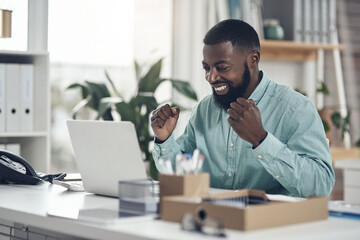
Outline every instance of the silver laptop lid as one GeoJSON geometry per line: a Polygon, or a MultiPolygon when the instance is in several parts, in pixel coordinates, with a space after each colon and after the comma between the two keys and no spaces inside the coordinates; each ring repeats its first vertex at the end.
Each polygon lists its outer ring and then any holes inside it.
{"type": "Polygon", "coordinates": [[[100,121],[86,120],[68,120],[67,124],[76,160],[82,179],[86,191],[102,195],[118,197],[118,181],[138,179],[143,179],[147,177],[144,164],[141,155],[141,151],[139,146],[135,129],[133,123],[129,122],[100,121]]]}

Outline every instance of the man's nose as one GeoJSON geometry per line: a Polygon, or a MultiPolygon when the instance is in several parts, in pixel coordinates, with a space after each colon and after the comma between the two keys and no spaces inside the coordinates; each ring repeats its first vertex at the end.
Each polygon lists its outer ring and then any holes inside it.
{"type": "Polygon", "coordinates": [[[215,68],[211,68],[213,69],[210,69],[207,76],[207,80],[209,83],[213,83],[217,81],[218,79],[219,81],[219,76],[215,68]]]}

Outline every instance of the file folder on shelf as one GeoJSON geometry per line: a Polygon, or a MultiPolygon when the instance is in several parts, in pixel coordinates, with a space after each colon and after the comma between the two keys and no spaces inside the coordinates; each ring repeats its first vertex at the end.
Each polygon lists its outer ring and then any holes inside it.
{"type": "Polygon", "coordinates": [[[293,32],[294,40],[294,41],[299,42],[301,42],[303,39],[303,28],[302,9],[303,6],[301,0],[294,0],[293,10],[294,14],[294,18],[293,19],[294,21],[293,26],[294,30],[293,28],[294,34],[293,32]]]}
{"type": "Polygon", "coordinates": [[[312,10],[311,1],[309,0],[304,0],[303,16],[304,22],[304,42],[310,43],[313,39],[312,20],[312,10]]]}
{"type": "Polygon", "coordinates": [[[23,131],[32,131],[33,129],[33,95],[34,73],[34,66],[31,64],[21,64],[20,67],[20,76],[21,92],[20,100],[21,98],[20,107],[20,130],[23,131]]]}
{"type": "Polygon", "coordinates": [[[20,99],[19,95],[20,91],[20,77],[19,72],[20,64],[6,64],[6,131],[20,131],[20,99]]]}
{"type": "Polygon", "coordinates": [[[6,69],[5,64],[0,64],[0,132],[4,132],[6,128],[5,127],[5,119],[6,121],[5,114],[6,110],[5,109],[5,93],[6,93],[5,89],[5,85],[6,69]]]}
{"type": "Polygon", "coordinates": [[[320,4],[320,0],[313,0],[312,5],[312,16],[313,24],[312,22],[313,28],[313,42],[315,43],[319,43],[320,41],[320,4]]]}
{"type": "Polygon", "coordinates": [[[329,43],[329,23],[328,19],[329,9],[328,1],[326,0],[321,0],[320,5],[320,12],[321,12],[320,16],[321,20],[320,29],[321,34],[320,35],[320,39],[322,43],[329,43]]]}

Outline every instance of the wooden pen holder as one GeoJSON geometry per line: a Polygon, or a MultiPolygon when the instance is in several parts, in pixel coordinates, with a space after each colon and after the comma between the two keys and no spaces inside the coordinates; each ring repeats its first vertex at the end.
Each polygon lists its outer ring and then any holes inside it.
{"type": "Polygon", "coordinates": [[[208,193],[209,188],[210,184],[210,177],[209,173],[198,173],[200,174],[178,175],[169,175],[161,174],[159,175],[160,191],[160,216],[162,213],[162,201],[163,197],[168,196],[174,196],[178,195],[190,197],[193,196],[201,196],[208,193]]]}

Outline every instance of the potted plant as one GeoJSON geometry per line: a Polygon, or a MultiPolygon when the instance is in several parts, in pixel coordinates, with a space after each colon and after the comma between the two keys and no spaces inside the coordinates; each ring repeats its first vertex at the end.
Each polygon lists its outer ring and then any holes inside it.
{"type": "MultiPolygon", "coordinates": [[[[332,129],[331,115],[333,114],[333,110],[329,108],[321,108],[323,109],[318,109],[318,112],[322,121],[324,128],[325,131],[328,139],[330,140],[331,138],[330,130],[332,129]]],[[[325,96],[330,94],[329,90],[327,86],[324,82],[320,82],[318,87],[316,90],[317,93],[321,93],[325,96]]]]}
{"type": "MultiPolygon", "coordinates": [[[[174,89],[183,95],[193,100],[197,100],[196,94],[188,82],[172,79],[161,78],[160,75],[162,64],[162,59],[159,59],[156,63],[151,66],[148,72],[141,74],[141,68],[137,62],[134,63],[136,72],[137,88],[133,96],[127,102],[120,93],[106,70],[105,72],[107,83],[100,83],[89,81],[85,81],[85,83],[75,83],[70,85],[67,89],[75,89],[80,88],[82,100],[73,108],[72,116],[75,120],[80,110],[84,108],[91,108],[97,112],[96,119],[110,120],[114,120],[114,114],[118,114],[123,121],[130,121],[135,125],[140,147],[143,153],[144,160],[150,162],[150,176],[157,180],[157,173],[149,147],[150,143],[154,140],[149,130],[149,122],[150,114],[160,105],[153,94],[162,82],[170,81],[174,89]]],[[[178,107],[184,108],[182,105],[178,107]]]]}
{"type": "MultiPolygon", "coordinates": [[[[333,131],[335,128],[339,130],[340,130],[342,140],[344,137],[345,132],[349,132],[350,120],[351,112],[348,112],[347,116],[345,117],[341,117],[341,114],[337,111],[332,108],[326,108],[318,109],[319,114],[322,120],[324,128],[326,135],[329,140],[331,145],[333,138],[333,131]]],[[[319,86],[316,90],[317,93],[322,93],[323,95],[327,95],[331,94],[327,86],[324,82],[319,82],[319,86]]]]}

